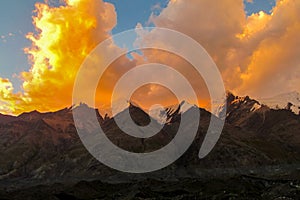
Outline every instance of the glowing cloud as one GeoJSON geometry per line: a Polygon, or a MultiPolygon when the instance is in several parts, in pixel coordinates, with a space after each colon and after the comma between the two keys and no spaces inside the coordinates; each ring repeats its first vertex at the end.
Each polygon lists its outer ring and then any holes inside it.
{"type": "Polygon", "coordinates": [[[217,3],[207,0],[192,0],[187,3],[183,0],[171,1],[159,16],[152,15],[150,19],[157,27],[166,27],[180,31],[190,36],[203,45],[218,65],[221,72],[228,90],[231,90],[241,95],[250,95],[257,97],[272,95],[285,91],[296,90],[300,90],[299,82],[300,62],[299,34],[300,8],[300,2],[291,0],[278,0],[276,5],[273,9],[271,14],[267,14],[262,11],[247,17],[244,10],[244,5],[242,0],[225,0],[217,3]]]}
{"type": "Polygon", "coordinates": [[[252,27],[252,29],[259,29],[255,31],[249,31],[253,33],[249,38],[248,41],[251,46],[251,51],[252,53],[245,71],[242,75],[243,83],[238,89],[239,92],[252,94],[256,96],[268,96],[280,93],[283,91],[300,91],[300,40],[299,36],[300,26],[300,17],[299,13],[300,7],[300,2],[291,0],[282,0],[277,2],[277,4],[270,15],[264,14],[260,14],[250,17],[257,25],[252,27]]]}
{"type": "Polygon", "coordinates": [[[23,111],[33,110],[48,111],[59,109],[65,106],[70,106],[72,101],[71,99],[73,83],[78,69],[85,58],[96,45],[110,36],[110,32],[116,24],[116,13],[113,5],[99,0],[67,0],[64,6],[56,7],[52,7],[45,3],[37,3],[35,13],[37,14],[32,18],[38,34],[30,33],[26,37],[32,41],[32,46],[24,50],[29,56],[32,66],[28,72],[22,72],[21,77],[23,80],[23,94],[12,94],[12,84],[7,80],[1,79],[0,86],[1,95],[0,96],[0,101],[7,103],[0,107],[0,112],[6,112],[18,114],[23,111]]]}
{"type": "MultiPolygon", "coordinates": [[[[218,66],[221,72],[227,88],[240,95],[251,95],[255,97],[274,95],[283,91],[300,90],[300,13],[300,1],[290,0],[278,0],[270,15],[261,11],[247,17],[244,7],[243,0],[223,0],[217,3],[209,0],[170,0],[168,6],[162,10],[158,16],[152,15],[149,20],[159,27],[164,27],[174,29],[184,33],[196,40],[207,50],[218,66]]],[[[116,24],[116,14],[114,6],[101,0],[65,0],[63,5],[59,7],[53,7],[45,3],[37,3],[33,21],[37,33],[28,33],[27,38],[32,41],[31,47],[25,49],[32,64],[30,71],[20,74],[23,81],[23,91],[17,94],[13,93],[13,85],[9,80],[0,78],[0,112],[17,114],[29,110],[52,111],[71,105],[73,84],[79,68],[86,56],[102,41],[110,37],[111,31],[116,24]]],[[[172,66],[188,78],[200,98],[200,106],[209,107],[207,90],[201,76],[195,74],[191,65],[175,55],[155,50],[144,50],[142,56],[134,53],[132,54],[133,60],[131,61],[125,56],[116,61],[100,81],[102,94],[96,96],[96,100],[102,105],[109,106],[111,92],[114,85],[121,75],[136,65],[153,62],[161,63],[172,66]]],[[[139,101],[143,101],[143,106],[147,107],[156,99],[164,99],[167,104],[171,104],[172,94],[162,87],[155,85],[146,85],[133,95],[139,101]]],[[[138,33],[140,42],[159,42],[143,31],[138,33]]],[[[111,51],[122,51],[112,41],[111,51]]],[[[166,73],[166,78],[171,78],[166,73]]]]}

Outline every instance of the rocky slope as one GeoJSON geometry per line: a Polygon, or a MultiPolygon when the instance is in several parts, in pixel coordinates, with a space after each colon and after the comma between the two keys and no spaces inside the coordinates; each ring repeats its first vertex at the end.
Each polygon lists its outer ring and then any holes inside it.
{"type": "MultiPolygon", "coordinates": [[[[88,112],[95,112],[99,123],[109,139],[115,144],[127,151],[144,153],[157,150],[169,143],[176,134],[181,120],[181,116],[189,112],[180,113],[180,106],[175,110],[166,110],[168,121],[159,133],[152,137],[144,139],[129,136],[119,129],[113,117],[103,119],[97,110],[92,109],[83,104],[74,108],[67,108],[56,112],[46,113],[40,113],[36,111],[25,113],[17,117],[0,115],[0,178],[4,184],[9,180],[37,181],[53,183],[57,181],[76,180],[84,180],[97,177],[97,179],[115,181],[135,179],[137,176],[119,173],[103,165],[90,155],[81,143],[75,128],[72,112],[76,112],[86,118],[88,112]]],[[[221,169],[233,169],[238,173],[245,169],[255,169],[262,166],[273,166],[298,165],[300,161],[300,116],[288,110],[273,110],[248,97],[237,97],[231,94],[227,101],[227,117],[224,129],[220,139],[213,150],[206,158],[199,160],[198,153],[209,124],[210,118],[215,116],[203,109],[193,107],[190,109],[198,109],[201,115],[200,125],[194,142],[185,154],[172,165],[160,171],[142,177],[149,177],[165,178],[170,177],[177,178],[189,176],[205,176],[205,169],[213,170],[213,175],[221,169]]],[[[130,104],[128,108],[117,115],[122,116],[124,112],[128,110],[135,123],[143,126],[148,125],[152,118],[136,105],[130,104]]],[[[92,132],[93,123],[86,126],[88,132],[92,132]]],[[[126,119],[122,123],[126,125],[126,119]]],[[[157,126],[161,125],[157,121],[157,126]]]]}

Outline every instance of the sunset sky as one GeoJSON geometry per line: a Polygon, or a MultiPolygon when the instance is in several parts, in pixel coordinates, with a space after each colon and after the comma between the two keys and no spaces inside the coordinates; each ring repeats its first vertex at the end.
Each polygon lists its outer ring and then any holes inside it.
{"type": "MultiPolygon", "coordinates": [[[[71,105],[72,87],[77,71],[85,57],[99,43],[114,34],[129,29],[133,29],[138,25],[171,28],[186,34],[202,44],[217,64],[224,80],[227,89],[239,95],[250,95],[256,98],[270,96],[285,92],[300,90],[300,1],[292,0],[248,0],[244,2],[240,0],[223,0],[217,3],[207,0],[193,0],[189,1],[179,0],[111,0],[107,1],[97,0],[48,0],[47,2],[30,0],[23,1],[17,0],[3,0],[0,9],[0,113],[16,114],[36,109],[42,111],[52,111],[71,105]]],[[[154,51],[148,52],[144,51],[142,55],[134,55],[132,61],[125,57],[118,60],[107,74],[107,79],[102,79],[106,94],[102,96],[108,96],[111,86],[125,69],[129,69],[136,65],[141,64],[145,57],[149,61],[165,63],[167,57],[154,51]]],[[[172,63],[176,69],[186,71],[188,65],[179,59],[173,58],[172,63]]],[[[140,94],[160,93],[162,88],[154,88],[149,86],[140,94]]],[[[195,81],[193,86],[201,92],[202,84],[195,81]]],[[[111,48],[118,50],[121,43],[111,48]]],[[[188,77],[191,73],[187,70],[188,77]]],[[[105,104],[104,100],[99,105],[105,104]]]]}

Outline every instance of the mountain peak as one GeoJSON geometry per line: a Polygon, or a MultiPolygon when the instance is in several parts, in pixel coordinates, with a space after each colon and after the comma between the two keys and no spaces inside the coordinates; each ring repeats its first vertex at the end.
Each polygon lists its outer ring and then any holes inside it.
{"type": "Polygon", "coordinates": [[[181,105],[187,104],[189,103],[185,100],[183,100],[184,101],[181,101],[180,105],[183,106],[181,105]]]}
{"type": "Polygon", "coordinates": [[[164,107],[158,107],[153,109],[149,111],[149,115],[160,123],[163,124],[170,121],[174,116],[182,114],[186,112],[193,107],[198,108],[198,107],[189,103],[188,101],[184,100],[177,104],[173,105],[164,107]]]}
{"type": "Polygon", "coordinates": [[[300,112],[300,96],[299,92],[295,91],[291,91],[293,92],[284,93],[274,96],[275,97],[263,98],[259,99],[260,102],[268,106],[273,109],[287,109],[287,108],[296,114],[299,114],[300,112]]]}
{"type": "Polygon", "coordinates": [[[26,120],[33,120],[40,119],[42,115],[42,113],[36,110],[29,112],[25,112],[19,115],[18,118],[20,118],[26,120]]]}
{"type": "Polygon", "coordinates": [[[237,110],[242,111],[248,113],[254,112],[260,109],[262,106],[257,100],[253,99],[252,99],[248,96],[244,96],[242,97],[234,95],[232,92],[228,91],[227,90],[226,97],[226,103],[219,105],[215,105],[214,111],[213,114],[222,119],[224,119],[229,116],[237,110]],[[225,109],[226,110],[226,114],[225,111],[225,109]],[[225,108],[226,105],[226,109],[225,108]]]}
{"type": "Polygon", "coordinates": [[[31,114],[32,115],[38,115],[42,113],[36,110],[32,110],[34,111],[26,112],[25,112],[19,115],[19,116],[31,114]]]}
{"type": "Polygon", "coordinates": [[[131,107],[132,108],[136,108],[142,110],[144,110],[140,108],[142,107],[138,105],[139,104],[131,100],[127,102],[129,103],[129,109],[131,107]]]}
{"type": "Polygon", "coordinates": [[[135,102],[129,101],[128,100],[129,106],[122,111],[115,115],[113,118],[117,118],[122,120],[122,121],[126,123],[127,117],[127,112],[129,112],[131,119],[137,124],[141,126],[145,126],[149,124],[151,120],[149,115],[139,106],[135,102]]]}
{"type": "Polygon", "coordinates": [[[72,112],[77,112],[75,113],[79,116],[86,117],[90,117],[91,115],[89,114],[93,114],[95,111],[97,118],[101,121],[103,121],[103,117],[101,115],[99,111],[99,109],[93,108],[88,105],[84,103],[81,103],[77,106],[72,106],[72,112]]]}

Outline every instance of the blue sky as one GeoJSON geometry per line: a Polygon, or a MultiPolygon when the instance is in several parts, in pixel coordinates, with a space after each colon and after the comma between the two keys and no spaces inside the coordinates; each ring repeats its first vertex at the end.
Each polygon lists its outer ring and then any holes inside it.
{"type": "MultiPolygon", "coordinates": [[[[20,82],[17,77],[14,77],[14,73],[18,75],[21,71],[28,70],[30,65],[27,60],[27,56],[23,52],[23,48],[27,47],[31,44],[25,37],[26,33],[34,31],[34,28],[31,21],[32,13],[34,9],[34,4],[37,2],[43,2],[43,0],[1,0],[0,15],[0,77],[4,78],[8,78],[18,85],[20,82]]],[[[113,31],[114,34],[125,30],[134,28],[138,22],[144,25],[148,25],[148,19],[152,12],[160,12],[157,10],[153,10],[154,5],[158,4],[162,7],[166,6],[169,0],[105,0],[112,3],[115,5],[118,17],[118,23],[116,27],[113,31]]],[[[275,4],[275,0],[254,0],[253,3],[245,3],[247,13],[250,14],[262,10],[269,12],[275,4]]]]}

